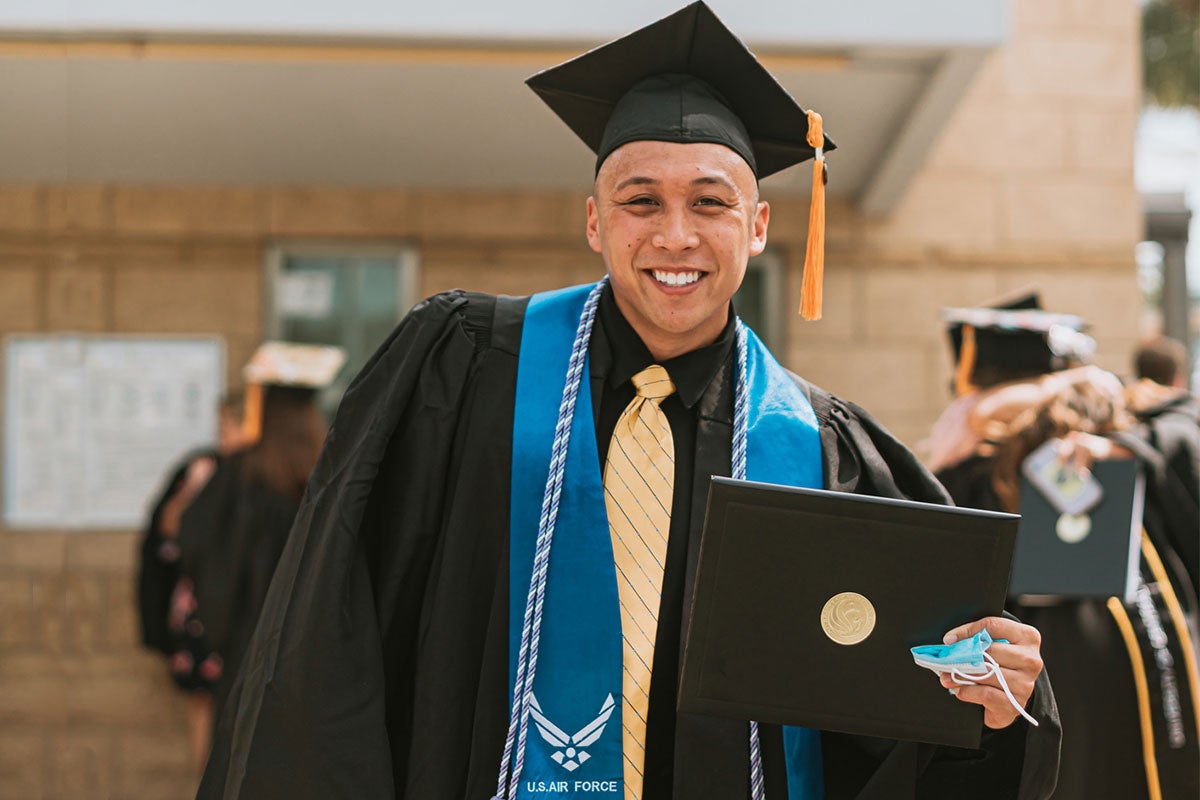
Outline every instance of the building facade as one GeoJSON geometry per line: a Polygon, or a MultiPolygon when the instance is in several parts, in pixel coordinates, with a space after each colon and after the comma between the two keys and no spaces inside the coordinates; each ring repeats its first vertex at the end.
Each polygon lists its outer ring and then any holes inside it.
{"type": "MultiPolygon", "coordinates": [[[[217,336],[225,343],[227,383],[263,337],[295,330],[298,304],[281,301],[280,276],[292,271],[339,275],[353,263],[382,272],[387,298],[377,314],[394,317],[417,298],[452,287],[517,295],[599,278],[603,268],[583,239],[590,161],[549,118],[522,163],[510,164],[454,128],[473,116],[449,109],[441,118],[412,104],[407,127],[355,138],[356,147],[407,140],[411,129],[430,126],[389,167],[346,154],[343,165],[316,165],[356,129],[353,118],[321,131],[327,149],[275,157],[246,109],[234,106],[215,116],[227,125],[191,135],[220,141],[244,122],[250,150],[198,151],[188,163],[123,146],[105,114],[136,111],[96,90],[65,110],[37,106],[38,69],[57,60],[113,77],[107,92],[120,93],[124,72],[209,66],[241,75],[284,64],[319,86],[343,68],[374,74],[397,63],[445,88],[488,72],[523,75],[554,63],[554,49],[587,37],[552,26],[520,40],[502,26],[493,24],[487,43],[468,43],[427,21],[430,49],[342,32],[338,41],[246,43],[243,29],[137,41],[109,32],[58,35],[41,20],[17,20],[0,43],[0,107],[6,120],[21,116],[0,176],[0,333],[30,335],[217,336]],[[421,159],[431,135],[450,142],[421,159]]],[[[950,362],[938,315],[942,306],[976,304],[1028,286],[1040,289],[1047,307],[1091,320],[1102,364],[1124,374],[1137,334],[1139,299],[1134,253],[1143,218],[1133,178],[1134,135],[1140,102],[1138,6],[1128,0],[1015,0],[983,5],[990,16],[976,27],[925,24],[927,39],[895,43],[845,33],[834,18],[808,40],[772,45],[775,59],[811,94],[840,148],[831,157],[824,320],[806,324],[796,315],[808,215],[806,170],[763,188],[772,205],[769,254],[744,305],[763,320],[786,367],[871,410],[906,443],[915,447],[949,397],[950,362]],[[827,98],[837,82],[863,93],[827,98]]],[[[138,650],[132,590],[138,534],[135,530],[0,529],[0,797],[185,797],[191,786],[183,707],[159,658],[138,650]]],[[[315,117],[290,108],[282,129],[300,131],[315,117]]],[[[619,20],[593,42],[645,21],[627,8],[632,25],[619,20]]],[[[194,103],[216,103],[215,83],[200,84],[194,103]]],[[[924,13],[952,15],[959,3],[930,2],[924,13]]],[[[380,326],[356,333],[366,350],[380,326]]],[[[341,332],[358,316],[354,306],[340,318],[341,332]]],[[[368,93],[359,102],[388,102],[368,93]]]]}

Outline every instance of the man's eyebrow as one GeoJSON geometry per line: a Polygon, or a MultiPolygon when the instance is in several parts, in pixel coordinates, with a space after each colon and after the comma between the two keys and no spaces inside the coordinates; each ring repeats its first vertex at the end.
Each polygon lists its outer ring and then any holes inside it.
{"type": "Polygon", "coordinates": [[[648,176],[634,176],[623,181],[616,186],[614,190],[619,191],[630,186],[639,185],[656,185],[660,181],[648,176]]]}
{"type": "Polygon", "coordinates": [[[737,191],[736,187],[728,180],[722,177],[716,176],[703,176],[695,179],[691,182],[693,186],[706,185],[720,185],[733,191],[737,191]]]}
{"type": "MultiPolygon", "coordinates": [[[[729,181],[723,177],[715,176],[702,176],[691,181],[691,185],[695,186],[708,185],[718,185],[736,191],[736,187],[729,181]]],[[[623,181],[614,188],[619,191],[630,186],[643,185],[656,185],[660,183],[657,179],[648,176],[633,176],[623,181]]]]}

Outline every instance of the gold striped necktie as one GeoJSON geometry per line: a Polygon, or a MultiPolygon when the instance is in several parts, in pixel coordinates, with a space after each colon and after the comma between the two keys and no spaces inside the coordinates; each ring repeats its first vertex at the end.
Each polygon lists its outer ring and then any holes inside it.
{"type": "Polygon", "coordinates": [[[653,654],[667,546],[674,480],[674,445],[668,421],[659,404],[676,390],[665,368],[653,364],[631,378],[637,393],[618,419],[608,450],[603,482],[618,585],[623,637],[623,739],[625,800],[638,800],[642,797],[646,727],[653,654]]]}

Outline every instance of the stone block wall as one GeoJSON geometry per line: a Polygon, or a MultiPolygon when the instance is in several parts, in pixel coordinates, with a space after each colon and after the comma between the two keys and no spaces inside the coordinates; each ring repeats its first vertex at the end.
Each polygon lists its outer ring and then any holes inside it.
{"type": "MultiPolygon", "coordinates": [[[[1015,0],[1013,41],[989,58],[897,208],[884,219],[864,218],[845,200],[830,202],[824,320],[810,324],[788,314],[785,364],[820,384],[867,407],[909,444],[917,443],[948,398],[950,367],[937,311],[943,306],[974,304],[1026,286],[1039,286],[1048,307],[1092,319],[1103,364],[1123,372],[1137,335],[1138,301],[1133,249],[1142,229],[1134,183],[1132,139],[1138,106],[1136,5],[1125,0],[1015,0]]],[[[420,250],[420,293],[455,287],[519,294],[597,278],[602,267],[584,243],[582,193],[482,192],[400,188],[55,185],[0,185],[0,333],[82,332],[147,334],[216,333],[226,338],[230,382],[263,333],[264,261],[268,248],[281,241],[411,242],[420,250]]],[[[181,697],[173,690],[160,659],[139,650],[132,600],[136,531],[11,531],[0,528],[0,798],[186,798],[192,787],[181,697]]],[[[771,241],[787,262],[787,306],[798,303],[808,200],[767,195],[773,204],[771,241]]]]}
{"type": "MultiPolygon", "coordinates": [[[[263,334],[263,275],[267,250],[278,241],[413,242],[421,253],[420,290],[423,295],[454,287],[521,294],[594,279],[603,271],[583,240],[583,195],[318,188],[261,188],[103,185],[0,185],[0,335],[33,333],[160,334],[217,334],[225,339],[230,384],[263,334]]],[[[186,700],[170,683],[163,659],[140,649],[134,599],[138,531],[21,531],[0,529],[0,798],[183,798],[195,789],[186,734],[186,700]]]]}
{"type": "MultiPolygon", "coordinates": [[[[895,210],[883,219],[864,218],[847,207],[831,206],[825,319],[816,323],[791,322],[788,365],[830,389],[867,406],[910,446],[920,440],[947,399],[951,370],[947,343],[939,331],[938,308],[948,305],[972,305],[1025,288],[1038,288],[1048,309],[1087,317],[1099,345],[1099,363],[1124,375],[1138,334],[1139,296],[1133,250],[1144,225],[1133,177],[1134,136],[1140,103],[1138,7],[1122,1],[1018,0],[1012,4],[1012,39],[987,59],[895,210]]],[[[776,202],[771,240],[788,248],[794,282],[802,259],[805,210],[776,202]]],[[[833,177],[841,152],[830,156],[833,177]]]]}
{"type": "Polygon", "coordinates": [[[0,533],[0,798],[181,798],[192,790],[183,698],[173,690],[161,659],[138,651],[132,575],[135,535],[126,532],[42,533],[0,533]]]}

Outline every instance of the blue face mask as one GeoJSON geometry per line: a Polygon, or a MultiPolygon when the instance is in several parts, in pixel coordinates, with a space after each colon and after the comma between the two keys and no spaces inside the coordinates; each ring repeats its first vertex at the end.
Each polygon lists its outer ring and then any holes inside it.
{"type": "Polygon", "coordinates": [[[970,675],[979,675],[989,672],[989,666],[985,658],[986,650],[996,641],[1003,643],[1007,640],[993,640],[985,628],[971,638],[959,641],[949,645],[927,645],[910,648],[914,659],[918,665],[939,673],[956,671],[970,675]]]}
{"type": "Polygon", "coordinates": [[[939,674],[948,673],[955,683],[966,685],[979,683],[994,675],[1012,705],[1032,725],[1037,726],[1038,722],[1022,708],[1008,688],[1001,669],[995,659],[987,651],[993,643],[1007,643],[1005,639],[993,640],[985,628],[973,637],[950,644],[916,646],[910,649],[916,664],[939,674]]]}

